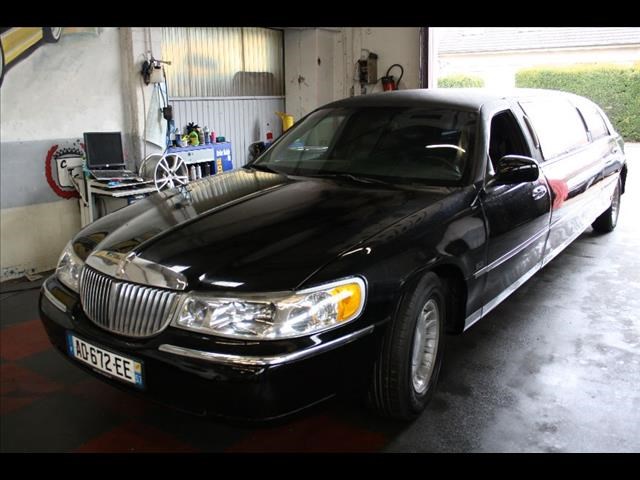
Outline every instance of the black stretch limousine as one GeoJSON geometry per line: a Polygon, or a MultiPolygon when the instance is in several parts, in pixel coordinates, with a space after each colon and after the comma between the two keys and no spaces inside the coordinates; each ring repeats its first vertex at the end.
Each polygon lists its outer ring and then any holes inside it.
{"type": "Polygon", "coordinates": [[[56,273],[43,284],[40,306],[42,319],[52,343],[73,362],[111,383],[189,411],[230,417],[267,419],[293,412],[345,390],[365,393],[370,406],[381,415],[410,420],[422,411],[433,392],[441,365],[444,334],[464,332],[550,261],[590,225],[600,233],[615,229],[627,171],[622,141],[601,109],[585,98],[553,91],[515,90],[506,95],[477,90],[449,90],[388,92],[341,100],[315,110],[292,127],[263,154],[240,169],[193,182],[186,187],[158,193],[96,221],[78,233],[63,251],[56,273]]]}

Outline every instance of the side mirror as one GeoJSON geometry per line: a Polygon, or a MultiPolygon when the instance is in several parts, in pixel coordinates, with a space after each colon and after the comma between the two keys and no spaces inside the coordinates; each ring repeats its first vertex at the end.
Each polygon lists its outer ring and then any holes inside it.
{"type": "Polygon", "coordinates": [[[496,173],[493,184],[512,184],[536,181],[539,176],[539,168],[536,160],[527,156],[513,155],[506,155],[497,162],[496,169],[496,173]]]}

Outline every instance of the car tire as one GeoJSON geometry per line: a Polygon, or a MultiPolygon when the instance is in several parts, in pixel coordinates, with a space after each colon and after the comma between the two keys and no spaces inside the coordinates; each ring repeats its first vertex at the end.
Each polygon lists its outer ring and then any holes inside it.
{"type": "Polygon", "coordinates": [[[592,228],[599,233],[608,233],[614,230],[617,224],[620,209],[621,189],[621,180],[618,179],[611,201],[611,206],[592,223],[592,228]]]}
{"type": "Polygon", "coordinates": [[[413,420],[423,411],[434,392],[443,358],[444,336],[444,320],[446,316],[446,306],[443,283],[435,273],[428,273],[403,296],[395,317],[387,329],[378,358],[374,366],[372,378],[367,398],[369,407],[381,416],[402,420],[413,420]]]}
{"type": "Polygon", "coordinates": [[[58,42],[61,38],[63,27],[43,27],[43,38],[45,42],[52,43],[58,42]]]}

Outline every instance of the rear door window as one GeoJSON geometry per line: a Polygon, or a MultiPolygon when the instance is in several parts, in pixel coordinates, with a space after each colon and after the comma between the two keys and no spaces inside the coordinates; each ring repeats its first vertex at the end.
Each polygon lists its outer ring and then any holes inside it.
{"type": "Polygon", "coordinates": [[[588,143],[589,139],[583,122],[576,108],[566,100],[562,99],[523,101],[520,104],[528,116],[534,127],[538,136],[543,156],[545,160],[551,159],[588,143]]]}
{"type": "Polygon", "coordinates": [[[607,136],[609,132],[606,124],[600,113],[596,107],[592,105],[581,105],[579,108],[585,120],[592,139],[593,140],[607,136]]]}

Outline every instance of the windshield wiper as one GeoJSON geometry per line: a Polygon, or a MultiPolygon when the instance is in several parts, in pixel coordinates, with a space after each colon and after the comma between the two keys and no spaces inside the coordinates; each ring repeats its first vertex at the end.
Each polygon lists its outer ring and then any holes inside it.
{"type": "Polygon", "coordinates": [[[254,170],[272,173],[278,174],[282,174],[283,173],[279,171],[272,168],[264,164],[253,164],[249,165],[245,165],[245,168],[249,168],[254,170]]]}
{"type": "Polygon", "coordinates": [[[362,183],[372,183],[389,185],[392,183],[387,181],[362,175],[343,172],[320,172],[309,176],[325,177],[338,178],[345,178],[362,183]]]}

